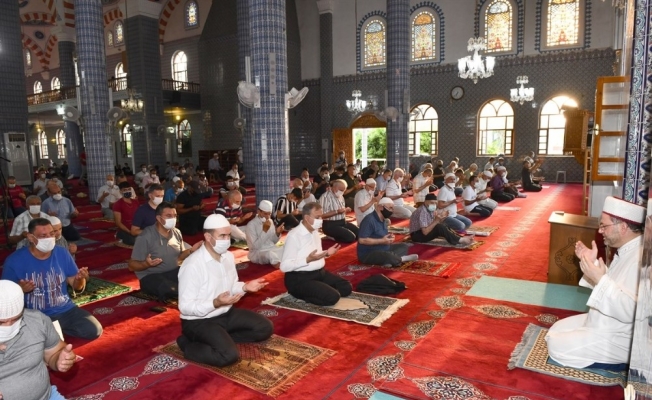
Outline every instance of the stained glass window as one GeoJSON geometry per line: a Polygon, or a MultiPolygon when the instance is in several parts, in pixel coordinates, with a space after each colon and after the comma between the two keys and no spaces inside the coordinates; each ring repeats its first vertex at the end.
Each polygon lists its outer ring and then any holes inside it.
{"type": "Polygon", "coordinates": [[[510,104],[502,100],[497,99],[486,103],[481,109],[479,114],[478,135],[478,156],[503,154],[508,155],[513,155],[513,140],[514,112],[510,104]]]}
{"type": "Polygon", "coordinates": [[[378,19],[374,19],[366,25],[364,32],[364,57],[363,68],[375,67],[384,66],[386,62],[386,30],[384,22],[378,19]]]}
{"type": "Polygon", "coordinates": [[[124,38],[123,25],[121,21],[117,21],[115,25],[115,43],[116,45],[121,44],[124,42],[124,38]]]}
{"type": "Polygon", "coordinates": [[[114,44],[114,39],[113,34],[112,32],[108,32],[108,46],[113,46],[114,44]]]}
{"type": "Polygon", "coordinates": [[[53,77],[51,81],[51,90],[57,90],[61,88],[61,84],[59,78],[57,77],[53,77]]]}
{"type": "Polygon", "coordinates": [[[66,157],[66,135],[64,130],[60,129],[58,129],[56,133],[56,140],[58,152],[58,158],[61,159],[65,159],[66,157]]]}
{"type": "Polygon", "coordinates": [[[494,0],[486,7],[485,20],[485,31],[484,36],[487,41],[487,47],[486,52],[499,52],[512,51],[513,23],[513,14],[512,7],[509,1],[505,0],[494,0]]]}
{"type": "Polygon", "coordinates": [[[566,96],[557,96],[546,102],[541,109],[539,131],[538,154],[549,155],[563,155],[563,148],[565,132],[565,126],[566,120],[563,114],[562,106],[578,107],[576,101],[566,96]]]}
{"type": "Polygon", "coordinates": [[[188,70],[187,57],[184,51],[177,51],[172,58],[172,78],[175,82],[174,83],[174,90],[187,90],[188,74],[188,70]]]}
{"type": "Polygon", "coordinates": [[[547,18],[547,46],[551,47],[556,46],[570,46],[579,44],[579,12],[580,7],[579,0],[549,0],[547,18]]]}
{"type": "Polygon", "coordinates": [[[25,56],[26,68],[31,68],[32,66],[32,62],[31,53],[30,51],[26,49],[25,52],[25,56]]]}
{"type": "Polygon", "coordinates": [[[34,90],[34,94],[37,94],[42,93],[43,90],[41,82],[37,80],[37,81],[34,82],[34,87],[33,85],[34,90]]]}
{"type": "Polygon", "coordinates": [[[42,159],[46,159],[49,157],[47,136],[44,131],[40,131],[38,135],[38,139],[40,158],[42,159]]]}
{"type": "Polygon", "coordinates": [[[194,27],[198,26],[199,21],[198,16],[198,7],[197,3],[193,0],[192,0],[187,3],[185,10],[185,19],[186,27],[194,27]]]}
{"type": "Polygon", "coordinates": [[[417,14],[413,21],[412,30],[412,61],[414,62],[432,60],[436,59],[436,29],[435,19],[431,13],[427,11],[422,11],[417,14]]]}
{"type": "Polygon", "coordinates": [[[420,104],[413,108],[410,117],[409,126],[409,154],[418,154],[434,156],[438,154],[438,115],[435,109],[430,104],[420,104]]]}
{"type": "Polygon", "coordinates": [[[177,130],[177,151],[179,155],[184,156],[190,156],[192,152],[191,151],[191,128],[190,124],[188,120],[184,120],[179,123],[177,130]]]}

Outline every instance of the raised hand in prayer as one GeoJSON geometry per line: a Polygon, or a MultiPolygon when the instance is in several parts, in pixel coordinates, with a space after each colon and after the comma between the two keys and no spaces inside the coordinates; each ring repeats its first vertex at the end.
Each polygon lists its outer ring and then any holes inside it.
{"type": "Polygon", "coordinates": [[[283,232],[284,228],[284,223],[282,223],[276,228],[276,232],[277,236],[281,234],[283,232]]]}
{"type": "Polygon", "coordinates": [[[72,344],[67,344],[59,354],[56,365],[57,371],[62,372],[67,372],[74,364],[76,357],[75,353],[72,350],[72,344]]]}
{"type": "Polygon", "coordinates": [[[601,257],[597,262],[591,259],[591,254],[588,252],[584,252],[582,257],[580,261],[580,267],[584,275],[584,279],[588,282],[595,287],[599,282],[602,277],[607,273],[607,268],[604,262],[601,257]]]}
{"type": "Polygon", "coordinates": [[[382,239],[382,243],[387,244],[391,244],[394,240],[394,235],[390,234],[386,234],[382,239]]]}
{"type": "Polygon", "coordinates": [[[77,245],[74,243],[70,243],[68,247],[69,252],[74,255],[77,251],[77,245]]]}
{"type": "Polygon", "coordinates": [[[308,256],[305,261],[309,263],[311,262],[319,260],[327,256],[328,254],[328,250],[320,253],[317,252],[317,250],[313,250],[308,256]]]}
{"type": "Polygon", "coordinates": [[[79,268],[79,270],[76,276],[75,277],[76,280],[87,279],[89,278],[88,267],[81,267],[83,268],[79,268]]]}
{"type": "Polygon", "coordinates": [[[20,280],[18,283],[24,293],[28,293],[32,292],[35,288],[36,287],[33,281],[27,280],[20,280]]]}
{"type": "Polygon", "coordinates": [[[243,297],[244,293],[236,294],[238,295],[233,295],[229,292],[228,291],[221,294],[216,298],[213,300],[213,304],[215,308],[218,308],[222,306],[234,304],[236,303],[243,297]]]}
{"type": "MultiPolygon", "coordinates": [[[[267,218],[263,224],[263,231],[266,232],[268,231],[271,226],[271,219],[267,218]]],[[[277,231],[278,233],[278,230],[277,231]]]]}
{"type": "Polygon", "coordinates": [[[154,267],[158,265],[164,261],[160,258],[151,259],[151,254],[148,254],[145,261],[148,267],[149,268],[154,267]]]}
{"type": "Polygon", "coordinates": [[[341,247],[341,245],[339,244],[335,244],[325,251],[326,255],[327,256],[331,256],[337,253],[337,252],[341,247]]]}
{"type": "Polygon", "coordinates": [[[260,290],[268,284],[268,282],[263,278],[259,278],[248,282],[243,286],[243,290],[247,292],[256,292],[260,290]]]}
{"type": "Polygon", "coordinates": [[[595,241],[592,241],[590,249],[580,241],[577,241],[575,247],[575,254],[581,261],[585,253],[588,253],[593,264],[594,264],[597,259],[598,249],[595,241]]]}

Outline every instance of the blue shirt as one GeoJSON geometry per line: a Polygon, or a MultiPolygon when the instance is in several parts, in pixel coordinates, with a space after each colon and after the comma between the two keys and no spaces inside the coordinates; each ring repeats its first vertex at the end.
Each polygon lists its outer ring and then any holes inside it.
{"type": "MultiPolygon", "coordinates": [[[[385,237],[388,233],[388,230],[385,222],[380,220],[378,214],[375,210],[366,216],[365,217],[360,225],[358,238],[372,238],[376,239],[385,237]]],[[[357,254],[358,260],[364,259],[366,255],[374,251],[389,251],[390,247],[389,244],[363,245],[358,241],[357,250],[357,254]]]]}
{"type": "Polygon", "coordinates": [[[31,293],[25,293],[25,307],[31,309],[38,310],[49,316],[61,314],[75,307],[68,294],[68,284],[66,278],[73,277],[78,273],[78,269],[68,250],[56,245],[48,258],[44,260],[40,260],[33,256],[28,247],[23,247],[9,256],[4,265],[2,279],[10,280],[18,283],[21,279],[33,281],[35,288],[31,293]]]}
{"type": "Polygon", "coordinates": [[[59,218],[61,222],[63,227],[68,227],[71,223],[70,215],[75,209],[70,199],[64,197],[60,200],[55,200],[51,197],[49,197],[41,204],[41,212],[48,214],[51,211],[57,212],[55,216],[59,218]]]}
{"type": "Polygon", "coordinates": [[[149,226],[156,224],[156,211],[147,203],[143,204],[137,209],[132,222],[132,226],[136,226],[142,230],[149,226]]]}
{"type": "Polygon", "coordinates": [[[173,203],[176,199],[177,196],[176,191],[176,187],[173,186],[165,191],[164,197],[163,201],[173,203]]]}

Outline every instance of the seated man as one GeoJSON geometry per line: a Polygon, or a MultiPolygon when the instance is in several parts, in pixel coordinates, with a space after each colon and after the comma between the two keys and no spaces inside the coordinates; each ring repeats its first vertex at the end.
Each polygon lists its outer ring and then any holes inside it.
{"type": "Polygon", "coordinates": [[[434,185],[440,188],[444,186],[444,179],[446,172],[444,171],[443,160],[437,160],[435,166],[433,170],[433,177],[434,185]]]}
{"type": "Polygon", "coordinates": [[[497,207],[498,203],[494,200],[490,198],[492,187],[488,185],[494,174],[490,171],[484,171],[478,175],[478,179],[476,183],[476,191],[477,195],[486,194],[486,197],[483,199],[478,201],[479,204],[484,206],[493,210],[497,207]]]}
{"type": "Polygon", "coordinates": [[[195,181],[191,181],[184,191],[177,196],[176,204],[176,209],[179,216],[179,229],[183,234],[191,236],[196,234],[202,230],[205,218],[201,215],[204,205],[202,202],[202,197],[198,192],[199,184],[195,181]]]}
{"type": "Polygon", "coordinates": [[[389,169],[385,169],[382,173],[382,174],[379,173],[376,178],[376,184],[377,182],[376,190],[380,192],[382,191],[384,193],[386,189],[386,187],[388,183],[392,178],[392,171],[389,169]]]}
{"type": "Polygon", "coordinates": [[[40,168],[38,171],[38,179],[35,180],[33,186],[33,193],[37,196],[41,197],[46,196],[47,188],[47,184],[46,173],[44,169],[40,168]]]}
{"type": "Polygon", "coordinates": [[[144,292],[157,297],[161,303],[178,296],[178,279],[179,267],[184,259],[201,246],[202,242],[198,242],[191,248],[184,242],[181,232],[175,228],[177,220],[177,211],[171,203],[163,202],[156,207],[156,224],[146,227],[136,239],[131,258],[128,262],[129,270],[135,273],[139,280],[141,289],[144,292]]]}
{"type": "Polygon", "coordinates": [[[258,206],[257,216],[248,223],[245,230],[247,243],[249,249],[248,258],[253,262],[259,264],[271,264],[275,268],[279,268],[284,248],[276,246],[284,229],[282,222],[279,226],[275,227],[271,219],[272,209],[272,202],[263,199],[258,206]]]}
{"type": "MultiPolygon", "coordinates": [[[[13,216],[16,217],[26,211],[25,203],[26,197],[25,193],[22,187],[16,184],[16,178],[13,176],[9,176],[7,179],[7,189],[9,196],[8,203],[13,212],[13,216]]],[[[4,194],[4,189],[0,193],[4,194]]],[[[0,195],[0,200],[2,197],[0,195]]]]}
{"type": "Polygon", "coordinates": [[[41,210],[51,216],[56,216],[61,220],[63,227],[62,229],[63,235],[68,241],[76,241],[82,239],[79,233],[72,223],[72,219],[76,218],[79,214],[78,210],[72,204],[71,200],[62,196],[60,187],[54,183],[50,182],[48,185],[48,192],[50,196],[42,203],[41,210]]]}
{"type": "Polygon", "coordinates": [[[178,177],[174,177],[172,181],[172,186],[165,191],[164,197],[163,201],[171,203],[175,203],[177,195],[184,191],[185,187],[185,183],[182,179],[178,177]]]}
{"type": "Polygon", "coordinates": [[[538,184],[542,178],[535,182],[533,178],[533,173],[539,168],[540,164],[531,162],[529,159],[523,160],[523,167],[521,175],[522,177],[521,181],[522,185],[524,191],[536,192],[540,192],[543,188],[538,184]]]}
{"type": "Polygon", "coordinates": [[[393,217],[403,219],[409,219],[411,215],[415,210],[415,208],[404,203],[404,198],[411,196],[413,192],[409,191],[403,192],[402,187],[402,183],[405,174],[403,170],[399,168],[395,168],[393,175],[393,178],[387,184],[385,193],[386,197],[390,198],[394,203],[393,217]]]}
{"type": "Polygon", "coordinates": [[[146,164],[141,164],[140,169],[140,171],[135,174],[134,178],[134,182],[138,187],[142,187],[142,181],[148,173],[147,166],[146,164]]]}
{"type": "Polygon", "coordinates": [[[234,191],[239,191],[238,183],[235,181],[233,177],[230,176],[226,177],[226,178],[224,186],[220,189],[219,194],[221,198],[225,199],[228,195],[229,192],[234,191]]]}
{"type": "Polygon", "coordinates": [[[176,340],[186,359],[196,362],[221,367],[235,363],[241,357],[235,343],[259,342],[267,339],[273,334],[273,325],[271,321],[254,311],[232,307],[247,293],[260,291],[267,283],[262,277],[245,283],[238,281],[238,276],[233,255],[228,250],[230,243],[230,224],[222,215],[212,214],[205,220],[203,245],[191,256],[184,261],[179,273],[179,310],[181,314],[182,335],[176,340]]]}
{"type": "Polygon", "coordinates": [[[463,231],[470,226],[472,222],[468,218],[458,214],[457,208],[457,204],[463,202],[463,198],[457,198],[454,191],[455,187],[456,177],[453,173],[447,173],[445,177],[445,185],[438,193],[438,198],[437,209],[448,212],[448,216],[441,222],[453,230],[458,231],[463,231]]]}
{"type": "Polygon", "coordinates": [[[643,249],[643,233],[646,211],[644,207],[610,196],[605,199],[598,230],[603,236],[605,245],[616,249],[615,255],[608,269],[602,259],[597,260],[597,247],[594,240],[590,249],[580,242],[576,243],[575,253],[580,259],[580,266],[584,275],[579,285],[593,289],[587,303],[589,309],[588,313],[573,316],[557,321],[550,329],[546,337],[550,357],[562,365],[577,368],[590,367],[594,364],[625,364],[629,362],[637,301],[638,286],[640,265],[643,249]]]}
{"type": "Polygon", "coordinates": [[[164,192],[162,185],[151,185],[148,190],[147,193],[148,202],[139,206],[134,215],[130,231],[131,236],[137,236],[141,233],[143,229],[156,223],[156,215],[155,211],[158,205],[159,205],[163,202],[164,192]]]}
{"type": "Polygon", "coordinates": [[[347,184],[344,180],[338,179],[331,182],[331,190],[326,192],[319,200],[321,206],[320,213],[323,218],[323,224],[322,231],[327,235],[331,237],[337,242],[352,243],[357,240],[359,228],[353,224],[346,221],[346,213],[351,212],[350,208],[345,207],[345,202],[343,196],[347,184]]]}
{"type": "Polygon", "coordinates": [[[55,241],[53,228],[49,220],[42,218],[36,218],[30,222],[28,227],[29,233],[28,238],[30,245],[15,252],[8,257],[4,265],[2,279],[7,279],[18,283],[25,294],[26,308],[41,311],[53,321],[58,320],[65,335],[87,339],[97,339],[102,333],[102,327],[95,317],[85,310],[76,306],[70,298],[68,293],[69,285],[76,292],[82,292],[85,288],[89,275],[86,267],[78,268],[67,249],[55,245],[55,241]]]}
{"type": "Polygon", "coordinates": [[[462,244],[466,245],[471,244],[474,240],[474,236],[461,236],[455,233],[442,223],[448,215],[447,211],[437,213],[437,208],[438,198],[433,194],[428,194],[423,205],[418,208],[411,216],[409,225],[410,235],[413,242],[422,243],[428,242],[440,237],[445,238],[448,243],[455,245],[462,244]]]}
{"type": "Polygon", "coordinates": [[[136,236],[132,235],[131,230],[134,218],[139,206],[139,204],[135,197],[133,188],[126,182],[122,182],[118,185],[121,195],[121,197],[113,206],[114,221],[117,227],[116,239],[117,237],[124,245],[134,246],[136,236]]]}
{"type": "MultiPolygon", "coordinates": [[[[62,235],[62,225],[60,220],[56,217],[50,216],[45,217],[51,222],[53,229],[55,240],[55,245],[59,246],[69,251],[74,260],[77,250],[77,245],[74,243],[68,243],[66,239],[62,235]]],[[[26,238],[17,244],[17,249],[27,246],[29,246],[30,241],[26,238]]]]}
{"type": "Polygon", "coordinates": [[[209,174],[209,178],[211,182],[218,182],[223,180],[222,173],[222,168],[219,161],[219,157],[218,153],[214,153],[212,158],[209,160],[208,164],[209,174]]]}
{"type": "Polygon", "coordinates": [[[322,206],[318,203],[309,203],[302,210],[303,216],[302,221],[298,227],[289,232],[287,236],[280,268],[285,273],[284,282],[289,294],[310,303],[321,306],[330,306],[336,304],[341,297],[349,296],[353,290],[350,282],[330,272],[325,269],[325,258],[334,255],[340,247],[339,243],[324,251],[322,249],[322,243],[318,231],[322,223],[322,206]]]}
{"type": "Polygon", "coordinates": [[[433,169],[427,168],[420,173],[416,175],[412,182],[413,194],[414,192],[413,199],[415,203],[415,207],[419,207],[425,200],[425,196],[431,191],[431,186],[433,183],[432,174],[433,176],[433,169]]]}
{"type": "Polygon", "coordinates": [[[17,216],[14,221],[9,238],[9,243],[14,244],[18,244],[28,236],[28,225],[31,220],[35,218],[48,218],[48,214],[41,211],[41,198],[35,195],[31,195],[26,199],[27,211],[17,216]]]}
{"type": "Polygon", "coordinates": [[[488,217],[492,215],[494,209],[479,204],[479,201],[485,200],[487,196],[484,194],[478,194],[476,187],[479,177],[472,174],[469,178],[469,185],[465,188],[463,192],[462,197],[464,201],[464,208],[467,214],[474,214],[483,217],[488,217]]]}
{"type": "Polygon", "coordinates": [[[239,174],[239,167],[237,162],[232,163],[232,167],[226,174],[227,177],[231,177],[235,183],[235,188],[241,192],[243,196],[245,196],[247,192],[245,188],[241,187],[240,182],[245,179],[245,176],[239,174]]]}
{"type": "Polygon", "coordinates": [[[488,161],[485,165],[483,169],[485,171],[493,171],[494,167],[495,157],[490,157],[488,161]]]}
{"type": "Polygon", "coordinates": [[[150,186],[155,185],[159,185],[161,184],[156,168],[153,167],[149,169],[149,174],[143,177],[141,184],[141,187],[144,191],[149,189],[150,186]]]}
{"type": "Polygon", "coordinates": [[[107,181],[105,185],[104,185],[98,190],[97,201],[101,206],[101,210],[104,217],[108,219],[113,219],[113,213],[112,208],[114,203],[118,201],[122,197],[120,191],[117,185],[115,185],[114,177],[111,173],[106,176],[107,181]]]}
{"type": "Polygon", "coordinates": [[[246,234],[237,226],[242,225],[248,221],[252,217],[252,213],[243,214],[242,205],[242,194],[237,191],[232,191],[226,199],[220,199],[214,213],[224,216],[231,224],[231,237],[238,241],[246,241],[246,234]]]}
{"type": "Polygon", "coordinates": [[[50,382],[48,367],[53,371],[66,372],[73,366],[76,356],[72,350],[72,345],[62,342],[52,323],[43,313],[34,310],[24,309],[24,295],[19,285],[8,280],[0,280],[0,326],[2,330],[0,337],[0,353],[4,355],[0,360],[0,399],[42,399],[63,400],[64,398],[50,382]]]}
{"type": "Polygon", "coordinates": [[[330,178],[328,166],[320,168],[319,173],[314,179],[312,185],[312,192],[317,200],[325,193],[329,186],[330,178]]]}
{"type": "Polygon", "coordinates": [[[204,170],[202,169],[197,171],[197,175],[193,179],[199,183],[199,187],[198,191],[203,198],[209,198],[213,196],[214,190],[213,188],[209,186],[209,183],[204,170]]]}
{"type": "Polygon", "coordinates": [[[308,203],[314,202],[318,201],[312,193],[312,185],[307,185],[309,186],[305,186],[302,190],[302,197],[301,201],[297,204],[297,207],[300,211],[304,205],[308,203]]]}
{"type": "Polygon", "coordinates": [[[366,180],[364,189],[357,192],[355,198],[354,207],[357,225],[360,227],[364,218],[374,211],[374,207],[383,196],[385,192],[379,192],[377,196],[375,194],[375,190],[377,185],[375,179],[370,178],[366,180]]]}
{"type": "Polygon", "coordinates": [[[492,177],[490,181],[488,186],[492,187],[491,198],[498,202],[510,202],[516,197],[513,193],[509,193],[505,190],[511,185],[509,183],[505,183],[506,172],[506,168],[503,166],[498,166],[496,169],[496,175],[492,177]]]}
{"type": "Polygon", "coordinates": [[[394,205],[393,201],[387,198],[383,198],[373,207],[373,212],[365,217],[360,227],[357,250],[357,256],[359,261],[366,264],[382,265],[395,267],[406,261],[413,261],[419,259],[417,254],[407,255],[409,247],[407,243],[394,243],[394,235],[388,233],[387,225],[385,223],[385,219],[390,217],[393,211],[394,205]]]}
{"type": "Polygon", "coordinates": [[[302,189],[296,188],[290,192],[278,198],[274,207],[273,218],[276,225],[284,224],[285,228],[289,230],[299,225],[299,219],[301,212],[297,207],[297,202],[301,201],[302,197],[302,189]]]}
{"type": "Polygon", "coordinates": [[[348,186],[344,192],[343,197],[345,202],[345,206],[352,209],[354,208],[354,202],[355,196],[357,192],[360,188],[355,165],[350,163],[347,167],[347,171],[341,179],[345,181],[348,186]]]}

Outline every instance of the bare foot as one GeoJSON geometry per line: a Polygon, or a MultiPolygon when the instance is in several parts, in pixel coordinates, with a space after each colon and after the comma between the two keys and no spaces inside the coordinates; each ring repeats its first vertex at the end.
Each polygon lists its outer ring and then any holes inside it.
{"type": "Polygon", "coordinates": [[[468,235],[470,236],[465,236],[461,238],[459,242],[460,244],[469,245],[473,243],[475,241],[474,238],[475,235],[468,235]]]}

